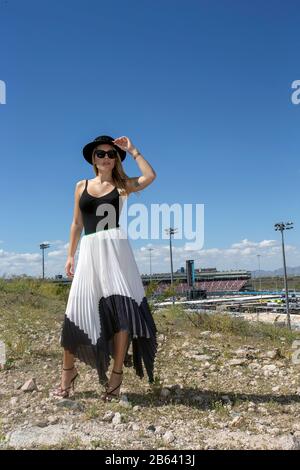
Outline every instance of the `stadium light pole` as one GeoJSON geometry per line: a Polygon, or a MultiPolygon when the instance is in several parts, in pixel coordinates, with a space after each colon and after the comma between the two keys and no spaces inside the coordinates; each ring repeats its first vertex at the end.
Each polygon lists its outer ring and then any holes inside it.
{"type": "Polygon", "coordinates": [[[282,249],[283,258],[284,276],[285,287],[286,303],[286,308],[287,320],[288,328],[291,329],[291,325],[289,309],[288,287],[287,277],[286,264],[285,253],[284,240],[284,236],[283,234],[284,230],[292,229],[293,227],[293,222],[289,222],[285,223],[281,222],[274,225],[276,231],[280,231],[281,233],[282,249]]]}
{"type": "Polygon", "coordinates": [[[259,282],[260,288],[259,286],[260,294],[260,303],[261,305],[262,295],[262,291],[261,286],[262,288],[261,281],[261,275],[260,260],[261,255],[259,254],[257,254],[258,259],[259,275],[259,282]]]}
{"type": "Polygon", "coordinates": [[[261,272],[260,263],[260,259],[261,255],[259,254],[257,254],[258,260],[259,271],[260,283],[259,282],[260,286],[260,291],[262,290],[261,287],[261,272]]]}
{"type": "Polygon", "coordinates": [[[41,243],[40,245],[40,249],[42,249],[42,274],[43,272],[42,276],[42,279],[44,279],[44,250],[50,246],[50,244],[46,243],[41,243]]]}
{"type": "Polygon", "coordinates": [[[151,251],[155,250],[152,248],[148,248],[149,253],[150,257],[150,283],[152,279],[152,268],[151,255],[151,251]]]}
{"type": "MultiPolygon", "coordinates": [[[[173,266],[172,251],[172,247],[171,236],[175,234],[177,232],[177,228],[173,228],[169,227],[171,228],[165,229],[165,230],[167,234],[169,234],[170,239],[169,237],[170,254],[171,272],[171,285],[173,289],[173,266]]],[[[172,301],[173,307],[175,302],[174,295],[174,293],[172,296],[172,301]]]]}

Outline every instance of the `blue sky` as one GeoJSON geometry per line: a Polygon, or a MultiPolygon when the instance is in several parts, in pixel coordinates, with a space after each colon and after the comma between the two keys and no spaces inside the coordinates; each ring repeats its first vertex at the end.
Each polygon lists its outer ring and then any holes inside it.
{"type": "MultiPolygon", "coordinates": [[[[204,204],[204,246],[197,254],[185,252],[183,240],[174,240],[174,269],[184,266],[186,258],[197,259],[194,266],[224,269],[257,269],[257,253],[261,254],[261,269],[276,269],[282,265],[279,233],[273,230],[274,222],[293,220],[295,229],[286,232],[287,265],[300,266],[299,226],[299,140],[300,106],[291,103],[292,81],[300,79],[298,55],[300,42],[299,22],[300,6],[297,1],[223,1],[179,0],[148,1],[42,0],[14,1],[9,0],[0,2],[1,29],[0,33],[1,55],[0,79],[6,83],[6,104],[0,105],[1,204],[0,258],[0,275],[20,274],[41,275],[39,243],[47,240],[51,245],[46,257],[46,276],[64,272],[70,227],[72,221],[74,188],[77,181],[94,177],[93,168],[85,162],[81,152],[83,146],[98,135],[128,136],[157,172],[157,179],[137,197],[132,194],[128,204],[196,203],[204,204]]],[[[140,272],[149,272],[148,246],[152,246],[153,271],[169,271],[168,240],[131,240],[140,272]]],[[[131,177],[141,174],[136,163],[129,154],[124,163],[125,172],[131,177]]]]}

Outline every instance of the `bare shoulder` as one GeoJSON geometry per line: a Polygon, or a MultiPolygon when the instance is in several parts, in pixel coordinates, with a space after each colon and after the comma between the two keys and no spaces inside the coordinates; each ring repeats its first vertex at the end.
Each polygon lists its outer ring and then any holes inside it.
{"type": "Polygon", "coordinates": [[[86,180],[84,179],[79,181],[76,183],[76,189],[80,189],[85,186],[85,184],[86,180]]]}
{"type": "Polygon", "coordinates": [[[82,180],[81,180],[76,183],[75,190],[75,195],[78,197],[80,197],[84,189],[85,184],[86,180],[84,179],[82,180]]]}

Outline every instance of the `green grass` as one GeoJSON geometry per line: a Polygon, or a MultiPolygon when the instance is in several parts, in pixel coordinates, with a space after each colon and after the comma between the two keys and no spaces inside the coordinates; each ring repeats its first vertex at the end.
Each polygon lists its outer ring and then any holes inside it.
{"type": "Polygon", "coordinates": [[[17,302],[29,303],[33,300],[33,307],[36,302],[40,302],[44,299],[58,299],[65,301],[67,299],[70,288],[70,284],[62,284],[54,283],[50,281],[41,279],[21,277],[13,279],[14,280],[7,281],[0,277],[0,292],[8,294],[11,293],[15,294],[17,302]]]}
{"type": "MultiPolygon", "coordinates": [[[[122,422],[139,420],[144,423],[164,425],[172,422],[173,418],[198,423],[198,427],[218,428],[219,424],[231,422],[230,410],[222,396],[228,395],[232,403],[232,411],[241,412],[245,410],[249,401],[265,403],[267,410],[273,413],[275,426],[279,427],[280,411],[286,416],[286,402],[280,403],[270,390],[275,383],[276,377],[266,378],[262,376],[255,379],[256,385],[249,384],[255,377],[256,371],[246,366],[221,369],[228,359],[235,357],[235,350],[251,345],[263,352],[275,347],[280,349],[284,358],[279,360],[287,366],[288,376],[282,378],[282,394],[293,395],[295,386],[290,384],[291,378],[298,378],[298,372],[287,361],[288,354],[294,351],[291,347],[292,340],[299,338],[299,334],[277,325],[249,322],[225,313],[201,314],[185,312],[181,304],[159,310],[150,302],[159,337],[159,350],[155,361],[154,383],[149,386],[146,375],[142,381],[137,378],[132,368],[126,369],[125,385],[131,405],[140,405],[138,413],[117,403],[108,404],[110,410],[122,412],[122,422]],[[202,369],[202,364],[188,354],[208,354],[215,369],[202,369]],[[180,386],[180,394],[175,387],[163,401],[159,395],[164,385],[180,386]],[[213,333],[221,333],[221,337],[201,336],[201,332],[208,330],[213,333]],[[215,421],[207,419],[212,409],[215,421]],[[242,372],[240,376],[234,375],[238,371],[242,372]],[[266,402],[269,394],[271,399],[266,402]]],[[[15,279],[9,283],[0,279],[0,338],[5,341],[7,348],[7,358],[6,369],[13,369],[1,376],[2,381],[10,380],[7,396],[0,396],[1,406],[5,409],[10,391],[19,381],[19,370],[35,373],[43,387],[43,398],[48,396],[48,391],[53,385],[57,369],[57,381],[60,376],[61,349],[58,340],[65,307],[68,288],[40,280],[24,279],[15,279]]],[[[103,425],[101,420],[108,407],[100,401],[96,377],[85,364],[80,364],[82,381],[78,385],[76,400],[81,397],[85,408],[74,418],[84,422],[91,420],[103,425]]],[[[68,440],[50,448],[56,449],[81,448],[111,448],[110,435],[105,435],[107,441],[97,437],[90,444],[84,444],[78,440],[68,440]]],[[[165,444],[159,436],[149,439],[141,435],[141,446],[152,445],[156,447],[175,448],[177,443],[165,444]]],[[[250,419],[237,424],[238,429],[254,429],[256,412],[250,412],[250,419]]],[[[13,418],[12,426],[24,419],[21,408],[19,416],[13,418]]],[[[62,416],[69,413],[66,409],[56,411],[62,416]]],[[[3,424],[2,435],[0,425],[0,440],[8,426],[3,424]]],[[[50,403],[44,414],[53,412],[50,403]]],[[[295,407],[300,405],[292,398],[295,407]]],[[[114,443],[115,448],[122,445],[114,443]]],[[[296,412],[294,419],[298,419],[296,412]]]]}
{"type": "Polygon", "coordinates": [[[284,338],[290,344],[296,339],[300,337],[300,332],[292,331],[285,327],[279,326],[275,324],[269,324],[261,322],[250,322],[244,319],[238,318],[226,313],[217,313],[213,314],[199,313],[201,314],[193,313],[189,313],[188,316],[193,325],[204,331],[209,330],[216,333],[217,332],[224,335],[229,334],[245,338],[264,339],[276,342],[281,342],[281,338],[284,338]]]}
{"type": "Polygon", "coordinates": [[[15,279],[9,282],[0,279],[0,339],[5,342],[7,359],[5,366],[8,369],[14,367],[15,362],[21,359],[25,361],[33,356],[44,357],[55,354],[55,350],[47,342],[47,338],[49,334],[53,335],[58,333],[59,326],[62,321],[66,303],[61,293],[57,293],[58,286],[42,280],[26,279],[15,279]],[[42,336],[43,342],[39,341],[42,336]]]}
{"type": "Polygon", "coordinates": [[[225,403],[222,402],[222,400],[217,400],[212,402],[211,407],[212,410],[215,410],[215,412],[224,417],[230,415],[229,410],[225,403]]]}

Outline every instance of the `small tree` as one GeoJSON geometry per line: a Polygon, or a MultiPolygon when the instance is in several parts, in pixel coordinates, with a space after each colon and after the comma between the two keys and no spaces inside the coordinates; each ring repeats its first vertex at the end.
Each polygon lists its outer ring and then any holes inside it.
{"type": "Polygon", "coordinates": [[[171,284],[165,289],[163,293],[164,297],[164,298],[171,297],[176,297],[178,294],[178,287],[180,283],[180,281],[181,280],[177,279],[173,282],[173,287],[171,284]]]}
{"type": "Polygon", "coordinates": [[[152,297],[155,292],[157,291],[159,282],[151,280],[148,285],[147,285],[145,290],[146,292],[146,296],[152,297]]]}

